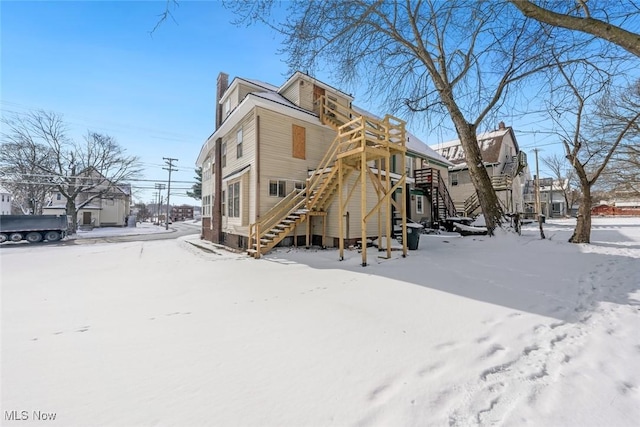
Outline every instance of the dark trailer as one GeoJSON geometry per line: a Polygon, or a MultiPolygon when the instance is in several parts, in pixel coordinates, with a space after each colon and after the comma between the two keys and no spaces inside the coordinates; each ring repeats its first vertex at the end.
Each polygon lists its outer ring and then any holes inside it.
{"type": "Polygon", "coordinates": [[[17,242],[23,239],[33,243],[39,242],[45,240],[52,242],[57,241],[65,237],[67,232],[67,215],[0,215],[0,244],[8,241],[17,242]]]}

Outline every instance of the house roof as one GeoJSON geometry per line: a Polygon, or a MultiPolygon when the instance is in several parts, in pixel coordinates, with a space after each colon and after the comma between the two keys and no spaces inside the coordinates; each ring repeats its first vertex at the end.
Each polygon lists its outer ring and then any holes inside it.
{"type": "Polygon", "coordinates": [[[11,194],[11,192],[10,192],[6,189],[5,188],[0,186],[0,193],[5,194],[11,194]]]}
{"type": "MultiPolygon", "coordinates": [[[[215,139],[229,132],[237,123],[237,118],[243,117],[255,106],[259,105],[289,115],[293,115],[306,121],[321,125],[317,114],[296,105],[280,94],[300,77],[319,86],[339,93],[348,99],[353,100],[352,96],[326,84],[304,73],[296,71],[283,85],[279,87],[257,80],[235,77],[225,94],[230,93],[230,89],[240,81],[253,85],[257,90],[248,94],[231,112],[225,119],[218,129],[209,136],[201,148],[199,155],[196,161],[197,166],[203,165],[206,155],[210,150],[215,139]]],[[[449,160],[433,149],[428,146],[415,135],[407,131],[406,147],[410,152],[427,157],[448,166],[454,165],[449,160]]],[[[357,106],[351,106],[354,111],[376,118],[381,118],[357,106]]]]}
{"type": "MultiPolygon", "coordinates": [[[[511,127],[505,127],[492,131],[478,134],[477,138],[481,151],[482,158],[485,164],[500,164],[499,156],[502,145],[506,135],[510,134],[513,142],[515,146],[516,152],[519,151],[518,145],[511,127]]],[[[458,139],[429,146],[439,153],[456,166],[456,169],[462,169],[466,167],[466,159],[464,150],[459,139],[458,139]]]]}
{"type": "Polygon", "coordinates": [[[283,92],[292,84],[297,81],[297,79],[301,78],[304,80],[311,81],[316,85],[330,91],[336,92],[351,101],[354,99],[351,95],[341,91],[340,90],[325,83],[307,74],[303,73],[299,71],[296,71],[278,90],[279,92],[283,92]]]}

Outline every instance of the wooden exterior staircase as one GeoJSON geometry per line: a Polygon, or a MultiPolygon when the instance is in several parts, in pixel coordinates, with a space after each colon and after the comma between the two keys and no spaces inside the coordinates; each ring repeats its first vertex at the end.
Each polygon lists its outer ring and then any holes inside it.
{"type": "MultiPolygon", "coordinates": [[[[405,136],[404,122],[389,115],[382,119],[364,116],[324,95],[318,99],[321,123],[332,127],[337,131],[337,135],[315,171],[311,172],[306,182],[305,188],[294,190],[270,210],[263,214],[256,223],[250,224],[248,254],[257,258],[266,253],[288,236],[299,226],[306,222],[306,240],[309,247],[311,218],[315,216],[323,217],[323,243],[325,236],[327,211],[342,187],[354,171],[360,171],[362,188],[365,188],[365,180],[375,178],[368,165],[370,161],[375,161],[380,171],[381,159],[387,159],[385,164],[390,165],[391,155],[401,153],[402,170],[404,170],[405,136]]],[[[386,186],[381,182],[374,182],[379,201],[374,209],[381,209],[381,199],[386,200],[390,205],[392,193],[406,182],[404,174],[393,187],[387,173],[386,186]]],[[[403,228],[406,242],[406,214],[403,207],[403,228]]],[[[363,265],[366,265],[366,247],[363,256],[363,265]]],[[[342,237],[340,237],[341,251],[343,257],[342,237]]],[[[363,224],[363,235],[366,228],[363,224]]],[[[366,198],[362,201],[366,206],[366,198]]]]}
{"type": "Polygon", "coordinates": [[[416,188],[423,190],[430,199],[432,212],[432,222],[441,221],[448,217],[456,216],[457,212],[455,205],[450,195],[445,182],[439,170],[433,168],[415,169],[414,174],[415,184],[416,188]]]}

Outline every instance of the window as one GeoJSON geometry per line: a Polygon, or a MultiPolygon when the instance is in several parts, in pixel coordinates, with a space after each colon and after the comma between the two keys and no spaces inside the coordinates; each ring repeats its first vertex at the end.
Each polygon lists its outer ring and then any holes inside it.
{"type": "Polygon", "coordinates": [[[240,211],[239,207],[240,201],[240,181],[229,185],[228,188],[228,217],[240,217],[240,211]]]}
{"type": "Polygon", "coordinates": [[[222,144],[222,149],[221,147],[222,153],[221,152],[222,157],[221,162],[222,167],[226,167],[226,158],[227,146],[226,142],[222,144]]]}
{"type": "Polygon", "coordinates": [[[226,192],[224,189],[222,192],[221,205],[222,203],[222,215],[225,216],[226,216],[226,192]]]}
{"type": "Polygon", "coordinates": [[[292,151],[292,157],[300,159],[306,159],[306,131],[304,127],[298,126],[294,124],[292,127],[293,142],[292,151]]]}
{"type": "Polygon", "coordinates": [[[224,104],[225,116],[229,114],[230,112],[230,99],[228,98],[225,102],[224,104]]]}
{"type": "Polygon", "coordinates": [[[458,184],[458,173],[453,173],[450,175],[451,185],[453,186],[457,186],[458,184]]]}
{"type": "Polygon", "coordinates": [[[414,162],[414,158],[409,156],[405,156],[405,172],[407,176],[413,178],[414,162]]]}
{"type": "Polygon", "coordinates": [[[236,144],[237,152],[237,158],[241,158],[243,154],[243,130],[241,127],[237,132],[237,146],[236,144]]]}
{"type": "Polygon", "coordinates": [[[56,198],[56,200],[61,200],[61,193],[57,193],[56,198]]]}
{"type": "Polygon", "coordinates": [[[416,213],[419,214],[423,214],[424,212],[424,196],[422,195],[417,195],[416,198],[416,213]]]}
{"type": "Polygon", "coordinates": [[[298,190],[302,190],[306,187],[306,183],[302,181],[298,181],[294,182],[294,188],[298,190]]]}
{"type": "Polygon", "coordinates": [[[273,197],[285,197],[286,193],[286,182],[283,180],[270,180],[269,183],[269,195],[273,197]]]}
{"type": "Polygon", "coordinates": [[[2,202],[6,201],[5,200],[5,197],[3,193],[1,197],[2,202]]]}

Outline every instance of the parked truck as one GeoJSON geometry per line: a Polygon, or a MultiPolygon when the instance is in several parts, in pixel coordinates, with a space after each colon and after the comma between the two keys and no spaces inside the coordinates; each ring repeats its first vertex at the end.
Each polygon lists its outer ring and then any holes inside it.
{"type": "Polygon", "coordinates": [[[8,241],[17,242],[24,239],[32,243],[36,243],[45,240],[52,242],[60,240],[66,236],[68,223],[66,215],[0,215],[0,244],[8,241]]]}

